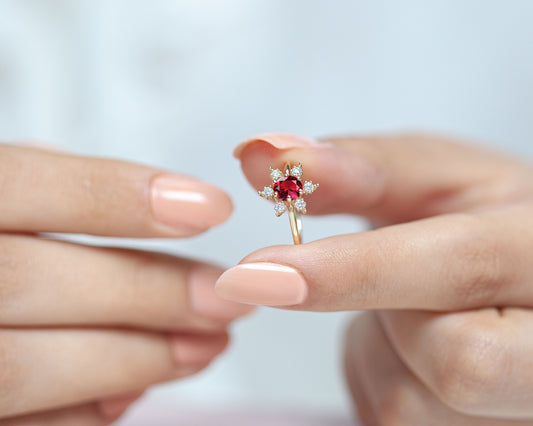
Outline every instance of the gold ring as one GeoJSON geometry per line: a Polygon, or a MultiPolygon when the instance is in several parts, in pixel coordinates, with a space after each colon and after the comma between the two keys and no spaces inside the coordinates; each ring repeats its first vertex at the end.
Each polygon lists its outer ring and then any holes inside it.
{"type": "Polygon", "coordinates": [[[265,186],[263,190],[258,192],[261,197],[274,201],[274,209],[276,216],[280,216],[287,210],[294,244],[302,244],[302,226],[299,214],[306,214],[306,203],[303,197],[304,195],[313,193],[319,186],[311,181],[305,181],[302,183],[303,168],[301,163],[292,167],[290,163],[287,163],[284,168],[284,173],[279,169],[270,168],[270,176],[273,182],[270,186],[265,186]]]}

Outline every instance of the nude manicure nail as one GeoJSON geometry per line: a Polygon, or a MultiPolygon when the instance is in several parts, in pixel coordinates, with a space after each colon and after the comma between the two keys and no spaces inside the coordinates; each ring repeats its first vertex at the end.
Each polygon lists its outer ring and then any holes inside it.
{"type": "Polygon", "coordinates": [[[113,420],[123,413],[126,409],[142,395],[142,392],[138,392],[130,394],[114,397],[99,402],[99,408],[102,415],[105,419],[113,420]]]}
{"type": "Polygon", "coordinates": [[[155,177],[151,184],[151,200],[153,215],[159,222],[179,230],[201,231],[225,221],[231,213],[233,208],[230,198],[220,189],[212,185],[187,177],[168,174],[164,174],[155,177]]]}
{"type": "Polygon", "coordinates": [[[224,271],[214,268],[201,267],[192,271],[189,277],[189,287],[190,305],[192,310],[202,316],[223,321],[229,321],[250,313],[254,308],[250,306],[226,300],[217,295],[214,288],[217,280],[224,271]]]}
{"type": "Polygon", "coordinates": [[[38,141],[25,141],[14,144],[24,147],[39,149],[44,151],[48,151],[54,153],[67,153],[67,150],[63,147],[51,143],[38,141]]]}
{"type": "Polygon", "coordinates": [[[249,263],[236,266],[226,271],[219,279],[215,288],[216,293],[222,298],[243,303],[276,306],[301,304],[307,296],[307,285],[302,275],[292,267],[271,263],[249,263]]]}
{"type": "Polygon", "coordinates": [[[214,336],[190,335],[177,335],[172,337],[170,343],[172,352],[175,360],[178,366],[187,368],[208,363],[217,355],[223,351],[227,343],[227,338],[219,338],[214,336]]]}
{"type": "Polygon", "coordinates": [[[318,147],[322,146],[314,140],[298,135],[283,133],[265,133],[248,139],[237,145],[233,152],[234,157],[239,159],[242,152],[247,146],[255,142],[265,142],[280,150],[293,148],[304,147],[311,145],[318,147]]]}

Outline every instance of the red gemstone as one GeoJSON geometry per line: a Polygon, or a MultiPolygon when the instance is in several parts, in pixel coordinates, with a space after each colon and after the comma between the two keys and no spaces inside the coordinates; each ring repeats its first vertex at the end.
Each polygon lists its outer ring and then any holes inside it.
{"type": "Polygon", "coordinates": [[[293,201],[299,198],[300,191],[302,188],[302,183],[296,177],[292,176],[288,176],[280,179],[273,184],[273,188],[276,196],[279,200],[284,201],[288,200],[289,196],[293,201]]]}

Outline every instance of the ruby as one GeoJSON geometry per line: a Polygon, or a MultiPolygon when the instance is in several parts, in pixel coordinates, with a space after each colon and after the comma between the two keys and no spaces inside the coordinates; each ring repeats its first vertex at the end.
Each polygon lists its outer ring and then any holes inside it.
{"type": "Polygon", "coordinates": [[[289,196],[293,200],[299,199],[300,190],[302,190],[302,184],[300,180],[293,176],[288,176],[278,180],[273,184],[273,188],[276,196],[279,200],[284,201],[288,200],[289,196]]]}

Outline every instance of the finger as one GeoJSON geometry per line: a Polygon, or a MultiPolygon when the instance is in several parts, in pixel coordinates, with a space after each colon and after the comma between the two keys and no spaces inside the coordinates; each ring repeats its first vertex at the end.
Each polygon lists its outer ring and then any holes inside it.
{"type": "Polygon", "coordinates": [[[86,325],[90,324],[108,326],[112,325],[175,330],[211,329],[224,327],[230,321],[250,312],[250,307],[221,299],[214,291],[215,281],[223,270],[210,265],[161,254],[112,248],[102,248],[18,235],[1,235],[0,240],[0,325],[29,326],[86,325]]]}
{"type": "Polygon", "coordinates": [[[354,213],[367,216],[376,222],[385,223],[397,223],[444,213],[469,210],[530,193],[532,189],[531,169],[516,161],[479,149],[459,144],[440,138],[412,134],[365,138],[331,138],[322,143],[316,143],[294,135],[280,134],[267,134],[249,139],[237,147],[234,154],[241,160],[242,169],[253,187],[259,190],[270,183],[268,167],[278,168],[289,162],[303,164],[303,178],[320,184],[320,188],[306,199],[311,214],[354,213]]]}
{"type": "Polygon", "coordinates": [[[509,420],[464,415],[449,408],[430,392],[407,367],[397,355],[388,340],[374,313],[369,312],[357,317],[348,330],[345,354],[345,366],[348,382],[362,422],[366,425],[386,425],[390,424],[424,426],[429,422],[436,426],[495,426],[528,425],[530,421],[509,420]]]}
{"type": "Polygon", "coordinates": [[[529,305],[533,304],[533,287],[529,285],[533,277],[528,254],[533,250],[533,229],[530,224],[531,207],[511,207],[504,210],[481,214],[465,214],[445,215],[367,232],[332,237],[297,246],[278,246],[261,249],[248,256],[237,266],[226,271],[219,279],[216,286],[217,294],[229,300],[302,310],[323,311],[404,308],[408,309],[451,310],[490,306],[529,305]]]}
{"type": "Polygon", "coordinates": [[[47,412],[26,415],[0,420],[1,426],[31,426],[35,425],[42,426],[104,426],[108,425],[118,417],[112,418],[107,418],[100,411],[96,403],[92,403],[68,408],[55,410],[47,412]]]}
{"type": "Polygon", "coordinates": [[[392,424],[421,425],[431,418],[435,425],[463,425],[464,423],[449,423],[455,416],[427,392],[419,381],[415,379],[396,355],[386,338],[374,312],[368,312],[359,315],[353,320],[347,332],[344,362],[348,384],[357,406],[358,415],[365,425],[385,425],[392,424]]]}
{"type": "Polygon", "coordinates": [[[9,231],[54,232],[83,233],[124,237],[176,237],[196,234],[225,221],[231,213],[232,205],[227,195],[220,189],[192,178],[174,174],[153,168],[115,160],[80,157],[29,148],[0,145],[0,184],[1,190],[0,229],[9,231]]]}
{"type": "Polygon", "coordinates": [[[105,426],[116,420],[141,396],[142,392],[139,392],[125,396],[117,397],[98,402],[43,412],[9,418],[0,420],[1,426],[27,426],[31,425],[48,426],[105,426]]]}
{"type": "MultiPolygon", "coordinates": [[[[356,315],[352,320],[346,332],[344,352],[344,363],[345,379],[351,394],[356,410],[356,415],[363,425],[375,425],[380,424],[380,416],[381,412],[375,392],[371,392],[374,378],[369,372],[376,364],[383,365],[379,358],[385,356],[384,351],[388,350],[376,332],[381,332],[376,325],[375,312],[364,312],[356,315]],[[371,352],[374,356],[368,356],[371,352]]],[[[398,367],[393,364],[393,368],[386,368],[389,375],[396,373],[398,367]]]]}
{"type": "Polygon", "coordinates": [[[187,334],[174,334],[170,336],[153,333],[123,330],[55,329],[31,330],[0,330],[0,339],[3,389],[10,389],[0,395],[0,413],[6,416],[13,416],[30,411],[39,411],[79,404],[145,388],[152,384],[190,375],[205,367],[227,344],[228,338],[226,334],[201,335],[187,334]]]}
{"type": "Polygon", "coordinates": [[[381,316],[389,339],[405,363],[443,402],[457,411],[473,415],[512,418],[533,418],[533,342],[529,338],[533,333],[533,311],[509,308],[504,310],[488,309],[455,313],[445,315],[420,311],[406,312],[383,312],[381,316]]]}

